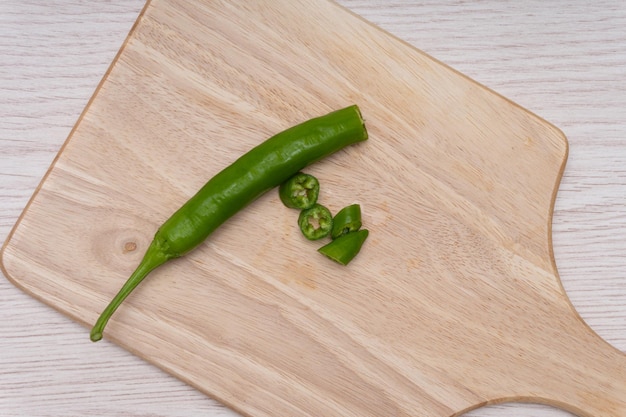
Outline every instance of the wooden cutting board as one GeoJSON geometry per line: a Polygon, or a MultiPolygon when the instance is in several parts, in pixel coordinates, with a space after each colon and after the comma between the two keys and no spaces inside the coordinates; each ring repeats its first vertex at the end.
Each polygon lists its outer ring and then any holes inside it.
{"type": "Polygon", "coordinates": [[[248,416],[455,416],[475,407],[502,401],[533,401],[556,405],[581,416],[626,416],[626,356],[597,337],[576,314],[560,283],[551,248],[551,217],[555,195],[567,156],[567,143],[562,133],[550,124],[327,0],[269,0],[263,1],[153,0],[147,4],[133,31],[5,244],[2,259],[5,274],[21,289],[89,327],[135,267],[158,226],[210,177],[266,137],[299,122],[356,102],[363,112],[371,138],[308,168],[322,183],[321,201],[334,211],[353,202],[360,203],[370,236],[360,256],[347,267],[338,266],[317,253],[318,243],[306,241],[297,231],[295,211],[285,208],[272,191],[230,220],[197,250],[153,273],[117,311],[104,336],[248,416]]]}

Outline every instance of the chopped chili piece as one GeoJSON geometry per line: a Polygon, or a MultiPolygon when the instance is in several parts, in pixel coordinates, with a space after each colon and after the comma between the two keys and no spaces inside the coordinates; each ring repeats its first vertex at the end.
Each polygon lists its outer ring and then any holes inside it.
{"type": "Polygon", "coordinates": [[[367,229],[363,229],[358,231],[345,234],[337,238],[326,245],[318,249],[318,251],[334,261],[339,263],[342,265],[347,265],[360,251],[369,233],[367,229]]]}
{"type": "Polygon", "coordinates": [[[333,220],[333,227],[331,233],[331,238],[335,239],[348,233],[357,231],[362,227],[361,214],[361,209],[359,204],[352,204],[341,209],[335,216],[333,220]]]}
{"type": "Polygon", "coordinates": [[[314,176],[305,173],[299,172],[279,186],[279,196],[281,200],[286,207],[300,209],[307,209],[313,206],[317,201],[319,195],[320,187],[319,181],[314,176]]]}
{"type": "Polygon", "coordinates": [[[310,240],[316,240],[321,239],[329,235],[332,229],[333,219],[331,212],[325,207],[317,203],[309,208],[301,211],[298,220],[298,224],[303,235],[310,240]]]}

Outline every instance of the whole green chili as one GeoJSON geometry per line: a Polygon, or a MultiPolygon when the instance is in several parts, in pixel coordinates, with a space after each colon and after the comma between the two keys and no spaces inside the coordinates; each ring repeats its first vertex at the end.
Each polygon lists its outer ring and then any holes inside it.
{"type": "Polygon", "coordinates": [[[316,203],[311,207],[301,211],[298,220],[298,224],[303,235],[310,240],[316,240],[321,239],[329,235],[332,229],[333,219],[331,212],[327,208],[320,204],[316,203]]]}
{"type": "Polygon", "coordinates": [[[334,216],[333,223],[333,227],[331,233],[331,238],[335,239],[348,233],[358,231],[362,225],[361,214],[361,209],[359,204],[353,204],[343,208],[334,216]]]}
{"type": "Polygon", "coordinates": [[[347,146],[367,139],[368,135],[359,109],[355,104],[292,127],[268,139],[246,153],[211,179],[158,229],[142,260],[137,268],[103,311],[91,330],[90,337],[92,341],[100,340],[107,322],[122,302],[151,271],[171,259],[182,256],[200,244],[218,227],[237,212],[267,191],[278,186],[303,168],[347,146]]]}
{"type": "Polygon", "coordinates": [[[299,172],[280,185],[279,190],[279,196],[281,200],[286,207],[300,209],[307,209],[314,205],[317,201],[319,195],[320,187],[319,181],[314,176],[305,173],[299,172]]]}
{"type": "Polygon", "coordinates": [[[324,246],[318,249],[318,251],[334,261],[346,266],[360,251],[369,233],[367,229],[362,229],[355,232],[351,232],[343,235],[333,240],[324,246]]]}

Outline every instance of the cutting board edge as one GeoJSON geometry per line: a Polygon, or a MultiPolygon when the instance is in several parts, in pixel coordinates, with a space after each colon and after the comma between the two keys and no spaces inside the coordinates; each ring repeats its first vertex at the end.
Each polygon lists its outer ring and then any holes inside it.
{"type": "Polygon", "coordinates": [[[119,49],[103,75],[84,108],[44,174],[9,233],[0,249],[0,270],[9,281],[18,288],[42,302],[53,307],[51,304],[46,302],[26,288],[11,274],[5,264],[5,256],[12,239],[20,225],[23,219],[28,212],[30,207],[37,197],[43,186],[56,166],[64,151],[74,136],[77,129],[88,112],[103,86],[108,79],[138,27],[147,10],[152,2],[152,0],[146,0],[146,2],[141,10],[119,49]]]}
{"type": "MultiPolygon", "coordinates": [[[[622,351],[602,337],[582,316],[572,301],[564,285],[560,275],[554,252],[552,228],[553,222],[554,212],[557,196],[567,163],[569,152],[569,145],[566,136],[558,127],[554,126],[554,129],[562,136],[565,145],[563,158],[559,172],[555,179],[555,183],[551,200],[548,219],[548,244],[550,261],[552,266],[552,271],[563,295],[564,300],[567,304],[571,313],[578,324],[588,333],[593,335],[601,349],[611,351],[626,361],[626,352],[622,351]]],[[[563,409],[567,409],[563,404],[552,402],[547,400],[542,403],[554,406],[563,409]]],[[[581,410],[567,410],[576,413],[581,410]]],[[[516,401],[528,402],[521,398],[516,401]]],[[[548,125],[553,126],[549,122],[545,121],[548,125]]]]}
{"type": "MultiPolygon", "coordinates": [[[[380,32],[411,49],[430,60],[463,78],[480,88],[485,90],[491,94],[496,96],[536,119],[540,122],[554,131],[555,135],[560,138],[564,147],[563,158],[563,164],[565,163],[569,154],[569,142],[566,135],[563,130],[543,117],[516,102],[482,83],[472,78],[466,74],[426,52],[405,40],[386,30],[377,25],[339,3],[335,0],[327,0],[356,18],[380,32]]],[[[557,189],[555,189],[555,194],[558,189],[564,168],[563,165],[557,179],[557,189]]]]}

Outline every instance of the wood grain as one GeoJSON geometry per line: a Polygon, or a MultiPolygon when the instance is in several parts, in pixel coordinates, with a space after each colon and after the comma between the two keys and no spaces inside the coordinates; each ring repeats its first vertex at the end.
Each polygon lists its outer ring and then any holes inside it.
{"type": "MultiPolygon", "coordinates": [[[[618,317],[618,326],[619,324],[619,315],[618,317]]],[[[615,333],[619,335],[620,334],[621,334],[620,332],[615,333]]],[[[617,293],[618,295],[619,298],[619,292],[617,293]]],[[[618,170],[618,176],[619,174],[620,170],[619,172],[618,170]]],[[[613,245],[609,246],[612,247],[613,247],[613,245]]],[[[618,335],[618,340],[619,340],[619,336],[618,335]]]]}

